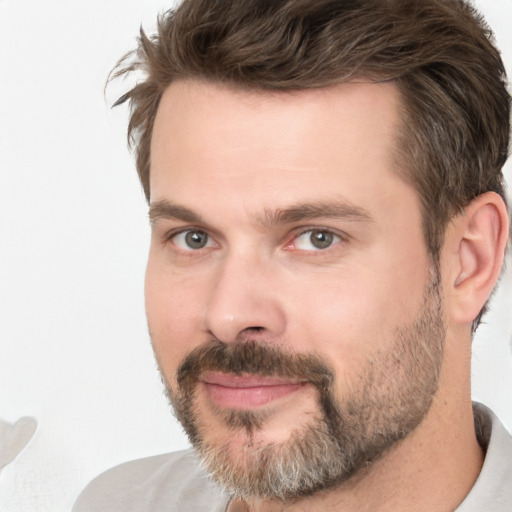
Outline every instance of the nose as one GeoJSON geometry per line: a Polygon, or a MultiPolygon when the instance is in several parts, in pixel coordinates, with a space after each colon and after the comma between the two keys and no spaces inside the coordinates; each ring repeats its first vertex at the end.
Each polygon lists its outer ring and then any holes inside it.
{"type": "Polygon", "coordinates": [[[206,329],[217,339],[226,343],[234,342],[244,335],[269,340],[280,336],[284,333],[286,325],[285,313],[281,303],[276,278],[276,272],[269,261],[265,264],[257,259],[233,255],[225,260],[219,269],[212,287],[205,315],[206,329]]]}

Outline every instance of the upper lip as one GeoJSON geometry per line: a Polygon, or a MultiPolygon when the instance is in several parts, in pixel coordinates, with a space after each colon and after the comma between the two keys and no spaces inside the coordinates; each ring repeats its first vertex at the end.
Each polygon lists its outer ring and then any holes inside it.
{"type": "Polygon", "coordinates": [[[303,383],[304,381],[297,379],[289,379],[271,376],[247,375],[236,375],[219,372],[206,372],[201,376],[200,380],[205,383],[234,388],[242,388],[265,387],[285,385],[293,385],[303,383]]]}

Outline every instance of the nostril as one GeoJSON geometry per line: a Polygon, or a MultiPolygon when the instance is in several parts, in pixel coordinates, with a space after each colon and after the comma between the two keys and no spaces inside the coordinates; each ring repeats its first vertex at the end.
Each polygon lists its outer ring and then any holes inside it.
{"type": "Polygon", "coordinates": [[[251,326],[242,330],[236,337],[236,342],[243,343],[249,341],[262,341],[267,338],[270,334],[266,328],[262,326],[251,326]]]}
{"type": "Polygon", "coordinates": [[[249,339],[254,336],[265,332],[266,331],[265,327],[261,327],[258,325],[256,325],[252,327],[246,327],[242,332],[241,330],[239,334],[237,337],[238,340],[249,339]]]}
{"type": "Polygon", "coordinates": [[[260,332],[264,330],[264,327],[258,326],[250,326],[252,327],[248,327],[243,330],[242,333],[256,333],[260,332]]]}

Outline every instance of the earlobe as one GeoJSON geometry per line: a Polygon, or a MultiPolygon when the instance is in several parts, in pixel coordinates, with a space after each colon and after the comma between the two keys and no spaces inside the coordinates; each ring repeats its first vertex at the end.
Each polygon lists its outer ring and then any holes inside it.
{"type": "Polygon", "coordinates": [[[476,197],[455,221],[458,226],[454,232],[458,238],[458,248],[455,255],[455,276],[452,289],[453,298],[452,305],[452,319],[458,323],[470,323],[476,318],[492,291],[498,279],[502,266],[509,229],[508,213],[504,202],[500,196],[492,191],[476,197]]]}

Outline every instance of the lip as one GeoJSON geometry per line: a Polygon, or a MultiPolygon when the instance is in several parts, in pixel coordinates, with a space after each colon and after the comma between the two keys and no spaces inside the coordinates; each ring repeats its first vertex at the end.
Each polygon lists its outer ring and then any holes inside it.
{"type": "Polygon", "coordinates": [[[257,407],[263,406],[292,394],[296,392],[306,385],[306,382],[297,380],[291,380],[275,377],[266,377],[250,375],[242,376],[227,374],[219,372],[208,372],[202,376],[201,380],[211,401],[219,407],[232,409],[247,410],[257,407]]]}

